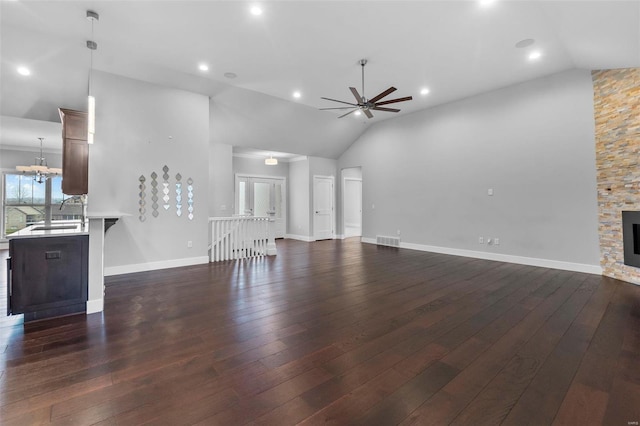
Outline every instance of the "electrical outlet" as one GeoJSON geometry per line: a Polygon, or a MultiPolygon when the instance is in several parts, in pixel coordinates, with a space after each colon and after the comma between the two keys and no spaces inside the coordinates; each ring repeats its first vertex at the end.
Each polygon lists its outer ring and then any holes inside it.
{"type": "Polygon", "coordinates": [[[495,245],[499,245],[500,243],[500,242],[499,238],[495,237],[497,238],[494,238],[494,243],[495,245]]]}
{"type": "Polygon", "coordinates": [[[192,248],[193,246],[193,244],[191,240],[187,241],[187,246],[188,248],[192,248]]]}
{"type": "Polygon", "coordinates": [[[480,244],[484,244],[484,239],[481,235],[478,240],[478,241],[480,244]]]}
{"type": "Polygon", "coordinates": [[[397,235],[400,236],[401,234],[401,232],[399,228],[397,231],[397,235]]]}

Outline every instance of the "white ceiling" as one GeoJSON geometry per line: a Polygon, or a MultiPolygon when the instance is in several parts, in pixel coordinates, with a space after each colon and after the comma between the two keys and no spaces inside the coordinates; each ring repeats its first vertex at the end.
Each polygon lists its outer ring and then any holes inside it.
{"type": "MultiPolygon", "coordinates": [[[[48,1],[5,1],[0,3],[2,47],[1,115],[55,121],[59,105],[84,110],[89,52],[84,42],[91,37],[91,24],[84,18],[87,8],[100,13],[100,21],[95,24],[93,39],[100,45],[94,56],[95,69],[207,94],[214,98],[232,85],[314,109],[313,113],[337,118],[338,112],[314,110],[338,105],[319,99],[323,96],[352,102],[349,85],[361,89],[359,58],[367,58],[365,95],[370,98],[392,85],[398,89],[390,98],[413,95],[414,101],[397,104],[404,114],[572,68],[598,69],[640,66],[640,1],[497,1],[489,7],[481,7],[479,1],[259,1],[264,14],[253,17],[248,10],[255,3],[239,1],[48,1]],[[15,73],[18,64],[29,65],[33,73],[28,79],[15,73]],[[528,53],[534,48],[542,50],[543,57],[534,63],[527,60],[528,53]],[[537,40],[533,46],[521,50],[514,47],[518,41],[529,38],[537,40]],[[209,64],[210,70],[204,74],[196,68],[201,61],[209,64]],[[295,89],[303,93],[299,101],[290,97],[295,89]],[[431,94],[422,97],[418,91],[426,85],[431,94]],[[238,74],[234,80],[223,77],[226,71],[238,74]]],[[[342,119],[364,122],[368,125],[397,115],[378,111],[373,120],[349,117],[342,119]]],[[[340,146],[333,156],[353,141],[336,141],[340,146]]],[[[292,146],[291,152],[314,155],[318,153],[301,152],[292,146]]],[[[349,138],[357,137],[362,131],[350,131],[349,138]]]]}
{"type": "Polygon", "coordinates": [[[40,149],[40,142],[38,138],[44,138],[42,145],[44,152],[51,152],[60,153],[62,150],[62,143],[61,126],[59,123],[47,121],[26,119],[14,117],[0,116],[0,127],[1,131],[0,146],[5,149],[15,149],[23,151],[29,151],[38,152],[40,149]]]}

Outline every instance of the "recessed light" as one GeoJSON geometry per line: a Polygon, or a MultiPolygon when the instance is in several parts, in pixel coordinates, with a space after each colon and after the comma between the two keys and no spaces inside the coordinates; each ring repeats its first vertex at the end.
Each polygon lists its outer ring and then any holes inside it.
{"type": "Polygon", "coordinates": [[[252,15],[257,16],[261,15],[263,12],[262,8],[258,6],[253,6],[252,8],[251,6],[250,12],[252,15]]]}
{"type": "Polygon", "coordinates": [[[224,72],[224,77],[231,79],[233,79],[237,77],[237,74],[236,74],[232,72],[226,72],[225,74],[224,72]]]}
{"type": "Polygon", "coordinates": [[[430,93],[430,90],[427,88],[425,87],[420,90],[420,94],[424,96],[430,93]]]}
{"type": "Polygon", "coordinates": [[[198,65],[198,69],[203,72],[205,72],[209,70],[209,66],[207,64],[203,63],[202,63],[198,65]]]}
{"type": "Polygon", "coordinates": [[[528,56],[528,58],[530,61],[534,61],[540,59],[542,55],[541,51],[537,50],[533,50],[528,56]]]}
{"type": "Polygon", "coordinates": [[[294,92],[293,92],[292,96],[297,99],[301,98],[301,93],[300,91],[296,91],[294,92]]]}
{"type": "Polygon", "coordinates": [[[515,47],[518,48],[525,48],[530,46],[534,44],[536,40],[532,39],[523,39],[515,44],[515,47]]]}
{"type": "Polygon", "coordinates": [[[19,66],[17,69],[17,71],[20,75],[27,76],[31,75],[31,73],[30,69],[25,66],[19,66]]]}

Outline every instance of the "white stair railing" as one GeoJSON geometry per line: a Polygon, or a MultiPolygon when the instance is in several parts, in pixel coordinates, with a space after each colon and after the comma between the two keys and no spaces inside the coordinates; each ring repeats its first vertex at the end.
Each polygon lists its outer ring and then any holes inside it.
{"type": "Polygon", "coordinates": [[[241,217],[209,217],[210,235],[210,262],[248,258],[276,254],[275,243],[272,230],[273,224],[271,217],[239,216],[241,217]]]}

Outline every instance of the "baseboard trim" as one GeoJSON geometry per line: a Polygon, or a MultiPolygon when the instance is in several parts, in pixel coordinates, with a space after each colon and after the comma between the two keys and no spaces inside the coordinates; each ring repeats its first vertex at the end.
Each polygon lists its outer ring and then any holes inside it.
{"type": "Polygon", "coordinates": [[[89,314],[101,312],[104,310],[104,299],[96,299],[92,300],[88,300],[86,303],[86,313],[89,314]]]}
{"type": "Polygon", "coordinates": [[[196,265],[209,263],[209,256],[199,256],[190,258],[174,259],[162,261],[117,266],[107,267],[104,268],[104,275],[109,276],[148,271],[196,265]]]}
{"type": "MultiPolygon", "coordinates": [[[[482,252],[470,250],[450,248],[401,242],[400,248],[451,255],[511,263],[571,271],[598,275],[602,275],[602,269],[600,266],[552,260],[548,259],[534,258],[496,253],[482,252]]],[[[369,244],[376,244],[375,238],[366,238],[362,237],[361,242],[369,244]]]]}
{"type": "Polygon", "coordinates": [[[335,234],[335,239],[339,239],[342,240],[346,238],[344,234],[337,234],[336,236],[335,234]]]}
{"type": "Polygon", "coordinates": [[[316,240],[312,237],[299,235],[293,234],[286,234],[284,238],[291,239],[307,242],[312,242],[316,240]]]}

